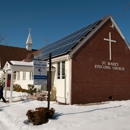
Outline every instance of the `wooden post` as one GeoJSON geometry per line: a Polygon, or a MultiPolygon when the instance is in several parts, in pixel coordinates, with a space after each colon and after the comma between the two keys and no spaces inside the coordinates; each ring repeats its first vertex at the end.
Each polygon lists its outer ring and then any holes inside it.
{"type": "Polygon", "coordinates": [[[10,91],[10,103],[12,103],[12,99],[13,87],[14,75],[14,71],[15,70],[11,69],[11,78],[10,91]]]}
{"type": "Polygon", "coordinates": [[[9,70],[6,70],[5,75],[5,100],[7,96],[7,81],[8,77],[7,79],[8,71],[9,70]]]}

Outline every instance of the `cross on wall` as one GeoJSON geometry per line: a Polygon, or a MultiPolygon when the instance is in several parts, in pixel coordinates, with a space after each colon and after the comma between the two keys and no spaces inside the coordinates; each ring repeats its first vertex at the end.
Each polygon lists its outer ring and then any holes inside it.
{"type": "Polygon", "coordinates": [[[116,41],[111,39],[111,32],[109,32],[109,38],[107,39],[108,38],[104,38],[104,40],[109,42],[109,60],[112,60],[112,50],[111,52],[112,48],[111,46],[113,41],[114,44],[115,42],[116,44],[116,41]]]}

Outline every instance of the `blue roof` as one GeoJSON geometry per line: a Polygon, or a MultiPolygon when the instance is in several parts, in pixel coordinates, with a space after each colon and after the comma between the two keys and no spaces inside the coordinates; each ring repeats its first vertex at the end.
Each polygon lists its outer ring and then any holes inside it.
{"type": "Polygon", "coordinates": [[[84,27],[77,31],[55,42],[45,46],[45,48],[44,46],[41,52],[40,50],[40,52],[36,57],[36,58],[44,60],[48,59],[50,52],[52,55],[52,57],[55,57],[69,53],[78,43],[80,41],[96,26],[101,20],[99,20],[95,21],[95,22],[88,25],[89,26],[84,27]]]}

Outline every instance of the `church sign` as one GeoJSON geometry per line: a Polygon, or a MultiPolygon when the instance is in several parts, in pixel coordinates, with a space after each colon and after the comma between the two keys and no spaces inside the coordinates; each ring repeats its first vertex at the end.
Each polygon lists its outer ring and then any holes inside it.
{"type": "Polygon", "coordinates": [[[118,62],[111,62],[112,58],[112,50],[111,52],[112,48],[112,43],[116,43],[116,41],[114,40],[112,40],[111,32],[109,32],[109,38],[107,39],[108,38],[104,38],[105,41],[109,42],[109,59],[110,61],[109,62],[105,61],[101,61],[103,62],[99,65],[98,64],[94,65],[94,68],[97,69],[101,69],[114,70],[124,71],[125,69],[125,68],[120,66],[118,62]]]}
{"type": "Polygon", "coordinates": [[[45,62],[38,60],[34,60],[33,62],[34,74],[33,72],[34,76],[34,85],[45,85],[47,82],[47,62],[43,61],[45,62]]]}
{"type": "Polygon", "coordinates": [[[98,64],[94,65],[94,68],[97,69],[101,69],[114,70],[125,71],[125,67],[122,67],[118,64],[120,63],[114,62],[101,61],[103,62],[99,65],[98,64]]]}

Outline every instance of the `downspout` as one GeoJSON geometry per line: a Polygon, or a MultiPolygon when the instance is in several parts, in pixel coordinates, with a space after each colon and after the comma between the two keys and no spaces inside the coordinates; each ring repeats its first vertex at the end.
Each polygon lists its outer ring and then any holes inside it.
{"type": "Polygon", "coordinates": [[[69,59],[69,103],[71,106],[72,102],[72,101],[71,97],[72,99],[71,93],[72,95],[71,90],[71,84],[72,76],[71,78],[72,72],[72,61],[71,57],[67,58],[69,59]]]}
{"type": "Polygon", "coordinates": [[[64,91],[65,103],[66,105],[66,71],[65,69],[65,73],[64,86],[64,91]]]}

